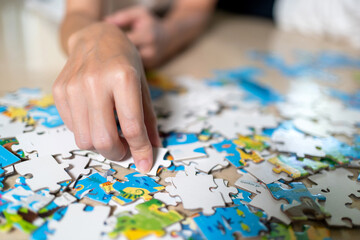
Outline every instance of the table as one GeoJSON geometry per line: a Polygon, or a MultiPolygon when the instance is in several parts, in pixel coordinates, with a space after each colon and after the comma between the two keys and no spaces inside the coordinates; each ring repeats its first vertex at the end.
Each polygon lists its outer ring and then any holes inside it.
{"type": "MultiPolygon", "coordinates": [[[[212,19],[210,24],[202,36],[165,65],[159,68],[160,72],[171,77],[182,75],[192,75],[199,78],[210,77],[214,69],[226,69],[244,66],[254,66],[263,67],[263,63],[251,61],[246,53],[250,50],[261,50],[270,51],[281,54],[291,61],[293,51],[297,49],[312,51],[331,50],[340,51],[353,56],[359,56],[360,52],[341,42],[335,42],[316,37],[304,36],[297,33],[289,33],[278,30],[272,22],[266,20],[228,14],[229,13],[217,12],[212,19]]],[[[43,15],[25,9],[23,1],[0,1],[0,8],[0,86],[0,95],[17,89],[21,87],[39,87],[47,92],[51,92],[51,86],[67,59],[60,49],[57,32],[58,24],[47,20],[43,15]]],[[[288,81],[275,70],[267,69],[265,74],[259,77],[259,81],[271,86],[283,94],[287,91],[288,81]]],[[[353,72],[343,70],[335,72],[345,80],[340,86],[335,83],[328,82],[324,84],[346,91],[350,91],[354,89],[359,89],[359,82],[353,81],[353,72]]],[[[336,229],[331,231],[333,239],[348,239],[360,235],[360,229],[336,229]]],[[[235,169],[231,167],[215,174],[215,176],[221,176],[234,183],[234,177],[235,169]]],[[[14,231],[9,235],[0,234],[1,239],[24,239],[28,237],[19,231],[14,231]]],[[[354,205],[359,208],[359,200],[354,200],[354,205]]]]}

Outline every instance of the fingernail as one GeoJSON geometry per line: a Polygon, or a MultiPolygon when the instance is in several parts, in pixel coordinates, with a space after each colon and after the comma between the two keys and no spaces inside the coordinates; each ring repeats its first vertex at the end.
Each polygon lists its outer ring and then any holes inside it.
{"type": "Polygon", "coordinates": [[[145,173],[149,172],[151,167],[150,165],[150,161],[143,159],[145,160],[142,160],[138,161],[137,168],[138,168],[140,172],[145,173]]]}

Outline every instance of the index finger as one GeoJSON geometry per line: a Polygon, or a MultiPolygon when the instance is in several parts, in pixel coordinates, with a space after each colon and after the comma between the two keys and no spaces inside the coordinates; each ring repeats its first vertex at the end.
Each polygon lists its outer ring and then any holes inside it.
{"type": "Polygon", "coordinates": [[[113,90],[115,103],[116,108],[122,132],[128,144],[137,168],[142,172],[147,172],[151,169],[153,162],[152,148],[144,121],[141,86],[140,75],[139,77],[134,69],[130,69],[121,74],[117,87],[113,90]]]}

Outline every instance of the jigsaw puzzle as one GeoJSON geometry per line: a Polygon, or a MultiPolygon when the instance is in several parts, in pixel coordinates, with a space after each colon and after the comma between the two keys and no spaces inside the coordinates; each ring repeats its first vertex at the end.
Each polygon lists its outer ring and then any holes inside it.
{"type": "MultiPolygon", "coordinates": [[[[334,226],[352,228],[360,226],[359,210],[356,205],[360,194],[358,171],[360,167],[358,92],[347,93],[322,84],[316,80],[320,79],[339,83],[344,80],[335,76],[328,68],[349,66],[358,68],[360,61],[340,54],[315,54],[303,53],[296,55],[300,60],[291,65],[284,61],[281,56],[257,52],[253,57],[266,63],[267,68],[247,67],[217,71],[207,79],[196,79],[190,75],[168,80],[152,72],[151,77],[155,85],[150,87],[163,147],[153,147],[154,166],[148,174],[139,174],[130,153],[123,161],[112,161],[93,150],[80,150],[76,145],[73,134],[64,124],[55,106],[53,96],[42,93],[40,89],[23,88],[0,97],[0,231],[5,232],[5,239],[12,239],[14,231],[21,231],[33,240],[56,239],[196,239],[233,239],[251,237],[270,239],[327,239],[334,226]],[[269,67],[278,69],[285,76],[282,94],[278,93],[277,85],[265,85],[258,77],[266,77],[269,67]],[[304,220],[311,225],[298,228],[304,220]],[[306,184],[293,182],[298,179],[306,184]]],[[[351,84],[340,84],[345,88],[351,84]]]]}

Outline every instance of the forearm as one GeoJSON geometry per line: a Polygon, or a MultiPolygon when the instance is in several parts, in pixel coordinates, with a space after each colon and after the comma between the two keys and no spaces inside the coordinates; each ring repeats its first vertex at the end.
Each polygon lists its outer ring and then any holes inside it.
{"type": "Polygon", "coordinates": [[[80,30],[97,22],[96,19],[93,19],[87,16],[80,13],[72,13],[68,15],[67,15],[63,22],[61,26],[60,32],[61,42],[62,47],[66,54],[69,54],[68,43],[71,35],[72,35],[80,30]]]}
{"type": "Polygon", "coordinates": [[[165,50],[166,55],[171,55],[196,38],[203,30],[206,26],[209,19],[213,11],[214,5],[214,1],[210,0],[206,0],[200,7],[195,4],[187,4],[186,1],[183,4],[179,3],[179,6],[175,6],[173,11],[172,11],[165,17],[163,21],[163,25],[165,30],[165,35],[168,43],[165,50]]]}

